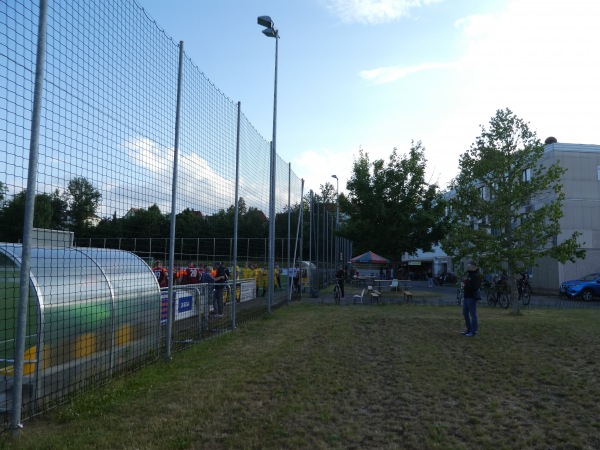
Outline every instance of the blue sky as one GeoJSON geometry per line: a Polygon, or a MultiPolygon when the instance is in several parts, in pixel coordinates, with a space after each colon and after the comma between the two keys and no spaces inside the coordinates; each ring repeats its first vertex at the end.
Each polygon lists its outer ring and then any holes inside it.
{"type": "Polygon", "coordinates": [[[600,28],[596,23],[600,15],[600,3],[596,0],[291,0],[136,0],[174,41],[184,41],[185,52],[224,94],[234,101],[240,101],[243,113],[267,140],[271,139],[272,128],[275,39],[265,37],[255,19],[261,15],[270,15],[280,32],[278,86],[277,153],[292,165],[293,172],[306,181],[305,188],[317,191],[322,183],[335,181],[330,175],[337,174],[343,191],[360,147],[369,154],[370,159],[387,159],[394,147],[406,154],[412,141],[421,141],[426,149],[430,179],[444,187],[458,171],[458,156],[469,148],[496,110],[508,107],[527,122],[542,141],[551,134],[560,142],[600,144],[600,90],[598,86],[600,28]]]}

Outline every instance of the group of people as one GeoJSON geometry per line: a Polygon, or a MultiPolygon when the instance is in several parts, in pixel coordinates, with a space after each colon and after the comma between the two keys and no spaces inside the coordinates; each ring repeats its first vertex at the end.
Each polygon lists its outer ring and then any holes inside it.
{"type": "MultiPolygon", "coordinates": [[[[216,317],[224,317],[224,292],[227,282],[230,277],[229,269],[221,262],[216,262],[214,266],[206,265],[199,263],[197,267],[194,262],[189,261],[186,268],[177,267],[174,269],[173,282],[178,285],[185,284],[208,284],[213,286],[213,312],[216,317]]],[[[153,272],[161,288],[168,287],[168,273],[167,269],[163,267],[162,261],[156,260],[153,267],[153,272]]]]}
{"type": "MultiPolygon", "coordinates": [[[[197,265],[193,262],[189,260],[187,267],[175,266],[173,274],[173,285],[207,284],[214,285],[214,293],[213,308],[216,317],[222,317],[224,308],[224,290],[227,282],[231,277],[229,269],[219,262],[212,266],[201,263],[197,265]]],[[[256,296],[259,297],[259,291],[262,287],[262,296],[265,297],[268,286],[268,276],[269,272],[266,264],[262,268],[257,264],[252,264],[246,263],[241,270],[236,266],[237,279],[254,279],[256,283],[256,296]]],[[[152,269],[161,288],[168,287],[168,271],[163,265],[162,261],[156,260],[152,269]]],[[[281,282],[281,272],[278,264],[275,262],[273,282],[275,288],[282,289],[281,282]]]]}
{"type": "MultiPolygon", "coordinates": [[[[268,284],[269,272],[267,263],[262,268],[257,264],[250,264],[246,263],[241,274],[243,279],[255,279],[256,287],[256,295],[258,298],[260,288],[262,288],[262,296],[265,296],[268,289],[268,284]]],[[[281,289],[281,277],[280,279],[281,272],[278,264],[274,263],[273,286],[277,288],[281,289]]]]}

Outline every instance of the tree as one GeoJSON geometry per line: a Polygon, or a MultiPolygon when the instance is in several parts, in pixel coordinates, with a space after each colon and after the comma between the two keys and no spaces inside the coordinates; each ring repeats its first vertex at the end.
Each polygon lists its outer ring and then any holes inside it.
{"type": "MultiPolygon", "coordinates": [[[[66,208],[66,204],[60,197],[58,189],[52,194],[43,193],[35,195],[34,206],[34,212],[33,227],[37,228],[54,229],[64,229],[64,216],[66,208]]],[[[26,191],[24,190],[19,193],[15,194],[12,199],[8,202],[3,210],[2,221],[2,225],[0,228],[0,241],[7,242],[16,242],[22,240],[23,232],[23,226],[26,198],[26,191]]]]}
{"type": "Polygon", "coordinates": [[[8,189],[6,185],[2,182],[0,182],[0,208],[1,208],[8,192],[8,189]]]}
{"type": "Polygon", "coordinates": [[[91,183],[86,179],[82,177],[78,177],[71,180],[69,183],[64,196],[70,211],[71,225],[71,229],[77,233],[82,231],[88,227],[88,220],[95,215],[102,196],[99,191],[95,189],[91,183]]]}
{"type": "MultiPolygon", "coordinates": [[[[314,201],[322,204],[327,204],[336,205],[336,197],[337,195],[336,186],[329,182],[327,182],[323,185],[320,184],[321,194],[314,194],[314,201]]],[[[330,210],[335,211],[335,206],[330,210]]],[[[309,202],[310,197],[305,199],[309,202]]]]}
{"type": "Polygon", "coordinates": [[[353,241],[355,252],[371,250],[381,253],[392,259],[401,260],[403,253],[414,254],[419,250],[431,251],[433,245],[444,236],[446,229],[444,218],[445,208],[437,184],[428,184],[425,178],[426,160],[421,142],[413,143],[408,154],[399,156],[395,147],[386,165],[383,160],[376,160],[371,164],[367,154],[361,150],[358,158],[354,163],[352,176],[347,185],[348,197],[340,196],[340,210],[346,219],[340,224],[340,235],[353,241]]]}
{"type": "MultiPolygon", "coordinates": [[[[507,273],[512,291],[514,292],[514,275],[535,264],[538,259],[545,256],[553,257],[563,263],[569,260],[573,261],[586,255],[577,242],[578,231],[558,244],[558,238],[561,232],[559,221],[562,216],[562,204],[564,197],[560,180],[565,171],[557,163],[546,168],[540,161],[544,153],[544,146],[523,120],[516,117],[510,109],[497,111],[490,121],[489,130],[482,126],[482,133],[465,153],[460,157],[460,173],[450,184],[453,194],[449,202],[451,213],[451,231],[442,243],[443,250],[456,262],[468,257],[478,259],[481,266],[490,271],[502,271],[507,273]]],[[[518,312],[517,301],[512,301],[514,312],[518,312]]]]}

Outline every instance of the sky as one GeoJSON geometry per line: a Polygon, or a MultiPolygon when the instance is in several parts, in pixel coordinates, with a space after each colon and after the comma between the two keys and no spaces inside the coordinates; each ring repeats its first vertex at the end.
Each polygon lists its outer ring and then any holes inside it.
{"type": "Polygon", "coordinates": [[[600,3],[596,0],[167,0],[136,0],[174,42],[184,41],[184,51],[217,88],[234,102],[241,102],[242,112],[267,141],[272,138],[275,58],[275,39],[264,36],[256,18],[268,14],[279,31],[277,94],[276,147],[278,155],[292,166],[293,173],[305,180],[305,189],[317,192],[327,182],[337,186],[333,174],[339,177],[339,191],[344,192],[354,164],[361,148],[371,160],[388,159],[395,147],[400,155],[409,152],[412,140],[423,142],[430,184],[436,182],[443,190],[458,171],[459,156],[469,148],[498,109],[508,108],[525,121],[543,142],[549,135],[564,143],[600,144],[600,94],[599,83],[600,3]]]}

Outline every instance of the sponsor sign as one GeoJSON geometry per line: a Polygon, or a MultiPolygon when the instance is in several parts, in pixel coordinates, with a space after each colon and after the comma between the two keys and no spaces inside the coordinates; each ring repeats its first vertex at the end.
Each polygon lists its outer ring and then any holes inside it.
{"type": "MultiPolygon", "coordinates": [[[[176,321],[185,319],[194,316],[198,314],[196,305],[194,301],[194,291],[182,290],[175,290],[173,293],[173,302],[174,320],[176,321]]],[[[161,292],[161,306],[160,321],[161,325],[166,325],[168,318],[168,291],[161,292]]]]}

